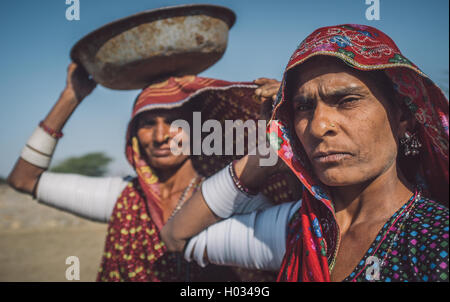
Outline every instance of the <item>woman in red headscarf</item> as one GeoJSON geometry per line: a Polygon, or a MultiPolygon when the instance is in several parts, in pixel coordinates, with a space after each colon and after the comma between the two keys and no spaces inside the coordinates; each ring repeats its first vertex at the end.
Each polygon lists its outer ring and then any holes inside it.
{"type": "MultiPolygon", "coordinates": [[[[171,122],[180,118],[191,124],[193,111],[201,111],[204,119],[257,119],[259,112],[259,103],[255,95],[256,84],[250,83],[235,83],[193,76],[170,78],[163,82],[153,84],[142,91],[136,100],[127,132],[126,157],[136,171],[137,177],[127,180],[111,177],[90,177],[78,175],[46,172],[58,138],[62,136],[61,130],[72,113],[80,103],[96,86],[81,67],[72,62],[68,69],[67,85],[57,103],[30,138],[8,179],[9,184],[19,190],[32,194],[42,203],[94,220],[109,223],[104,253],[97,281],[206,281],[273,280],[273,274],[233,270],[212,265],[204,269],[186,262],[176,254],[168,253],[158,233],[170,218],[197,189],[204,176],[215,172],[235,157],[205,156],[192,157],[183,153],[175,154],[171,152],[171,140],[180,133],[170,131],[171,122]]],[[[272,91],[276,82],[262,79],[259,83],[266,84],[263,95],[272,91]]],[[[259,199],[252,208],[264,207],[270,204],[266,199],[259,199]]]]}
{"type": "Polygon", "coordinates": [[[296,174],[305,188],[301,200],[277,206],[250,214],[232,216],[199,233],[205,227],[233,214],[233,209],[252,199],[248,192],[257,192],[259,185],[273,168],[260,166],[258,156],[247,156],[206,180],[181,211],[163,229],[161,234],[170,250],[186,249],[185,258],[198,261],[279,270],[278,281],[448,281],[448,134],[448,101],[439,88],[416,66],[403,56],[393,41],[382,32],[372,27],[351,24],[318,28],[302,42],[289,61],[278,97],[274,104],[268,135],[272,146],[289,170],[296,174]],[[197,224],[181,230],[178,226],[191,218],[195,210],[197,224]],[[225,237],[219,235],[224,229],[231,230],[225,237]]]}

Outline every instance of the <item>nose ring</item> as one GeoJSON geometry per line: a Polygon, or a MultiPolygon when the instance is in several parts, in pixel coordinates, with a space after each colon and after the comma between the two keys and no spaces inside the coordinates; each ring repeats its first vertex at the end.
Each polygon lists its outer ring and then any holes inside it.
{"type": "Polygon", "coordinates": [[[330,124],[331,127],[335,127],[335,124],[333,123],[330,124]]]}
{"type": "Polygon", "coordinates": [[[170,137],[170,136],[166,134],[163,138],[164,140],[165,141],[169,139],[170,137]]]}

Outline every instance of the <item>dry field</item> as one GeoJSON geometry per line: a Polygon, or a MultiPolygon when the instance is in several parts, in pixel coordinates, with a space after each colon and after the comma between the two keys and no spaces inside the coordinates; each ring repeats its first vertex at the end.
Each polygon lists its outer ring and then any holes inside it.
{"type": "Polygon", "coordinates": [[[65,263],[68,256],[77,256],[80,261],[80,281],[95,281],[96,273],[100,263],[106,232],[107,225],[88,221],[70,214],[39,204],[29,196],[17,192],[6,185],[0,185],[0,282],[11,281],[66,281],[66,269],[70,266],[65,263]]]}

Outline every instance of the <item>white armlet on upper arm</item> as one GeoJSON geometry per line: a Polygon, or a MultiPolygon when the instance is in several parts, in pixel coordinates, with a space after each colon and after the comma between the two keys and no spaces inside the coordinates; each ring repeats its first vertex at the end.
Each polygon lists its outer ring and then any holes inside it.
{"type": "Polygon", "coordinates": [[[232,178],[229,172],[229,167],[227,166],[204,181],[201,187],[203,197],[209,208],[218,216],[222,218],[229,218],[242,204],[247,202],[252,199],[252,196],[245,194],[236,187],[232,178]]]}
{"type": "Polygon", "coordinates": [[[266,196],[261,193],[260,193],[249,200],[243,203],[236,207],[234,214],[243,214],[250,213],[257,210],[261,210],[275,205],[266,197],[266,196]]]}
{"type": "Polygon", "coordinates": [[[210,227],[191,239],[186,247],[185,254],[185,259],[189,261],[194,260],[203,266],[207,264],[203,256],[206,248],[209,262],[216,264],[238,266],[252,269],[271,270],[278,270],[280,266],[285,253],[286,237],[287,224],[290,218],[297,211],[301,205],[301,201],[286,203],[248,214],[236,215],[215,224],[210,227]]]}
{"type": "Polygon", "coordinates": [[[227,218],[234,214],[241,213],[247,213],[273,205],[264,195],[260,193],[257,196],[245,194],[237,188],[229,172],[229,168],[228,166],[205,180],[201,188],[203,197],[209,208],[218,216],[222,218],[227,218]]]}
{"type": "Polygon", "coordinates": [[[74,174],[44,172],[40,178],[37,189],[37,199],[42,203],[80,216],[89,219],[106,223],[109,219],[117,199],[123,189],[124,189],[128,182],[119,177],[91,177],[74,174]]]}

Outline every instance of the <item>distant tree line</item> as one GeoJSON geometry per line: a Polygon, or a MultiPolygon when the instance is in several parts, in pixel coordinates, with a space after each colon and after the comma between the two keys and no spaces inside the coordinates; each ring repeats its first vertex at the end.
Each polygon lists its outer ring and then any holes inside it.
{"type": "MultiPolygon", "coordinates": [[[[111,158],[102,152],[93,152],[77,157],[70,157],[64,160],[51,168],[50,171],[60,173],[71,173],[84,175],[89,176],[103,176],[107,171],[108,165],[112,162],[112,158],[111,158]]],[[[6,177],[0,176],[0,185],[7,183],[6,177]]]]}
{"type": "Polygon", "coordinates": [[[103,152],[93,152],[77,157],[70,157],[64,160],[51,168],[50,171],[54,172],[63,173],[71,173],[84,175],[89,176],[103,176],[107,171],[108,166],[112,159],[103,152]]]}

